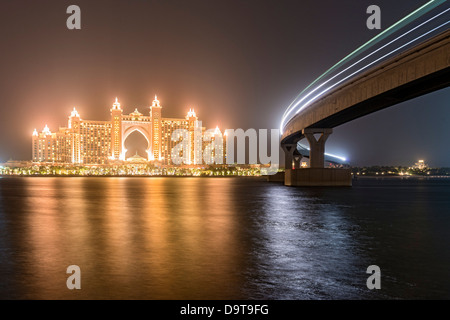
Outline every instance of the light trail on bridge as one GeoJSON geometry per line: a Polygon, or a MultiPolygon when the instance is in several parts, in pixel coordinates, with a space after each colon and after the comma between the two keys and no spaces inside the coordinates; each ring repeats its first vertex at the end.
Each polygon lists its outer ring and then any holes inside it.
{"type": "Polygon", "coordinates": [[[313,102],[319,97],[325,93],[329,91],[343,82],[354,76],[364,70],[376,63],[382,60],[396,52],[413,43],[431,33],[437,30],[450,23],[448,20],[447,22],[431,30],[412,40],[392,51],[386,54],[370,63],[342,79],[326,89],[322,91],[318,94],[309,100],[296,111],[296,115],[297,114],[308,106],[313,102]]]}
{"type": "MultiPolygon", "coordinates": [[[[450,10],[450,8],[435,16],[406,32],[398,37],[372,52],[351,65],[338,73],[331,78],[316,87],[305,96],[296,103],[291,109],[286,116],[291,112],[301,103],[307,98],[322,87],[334,79],[363,61],[377,53],[391,44],[399,40],[414,31],[437,18],[450,10]]],[[[296,111],[296,114],[306,107],[306,104],[296,111]]]]}
{"type": "Polygon", "coordinates": [[[324,73],[315,80],[302,91],[293,101],[288,108],[308,89],[327,75],[350,59],[352,56],[365,51],[377,43],[396,31],[400,29],[404,26],[430,11],[431,10],[445,2],[447,0],[432,0],[430,1],[395,23],[379,34],[356,49],[330,68],[324,73]]]}
{"type": "MultiPolygon", "coordinates": [[[[377,36],[373,38],[368,42],[354,51],[328,70],[302,91],[290,105],[283,115],[280,127],[280,132],[283,133],[284,126],[290,114],[305,100],[315,92],[328,83],[363,61],[402,38],[427,24],[448,12],[450,8],[443,11],[424,22],[406,32],[362,58],[315,88],[299,100],[297,99],[307,90],[321,79],[333,71],[345,62],[349,60],[351,56],[360,53],[361,49],[371,43],[369,47],[377,43],[403,26],[411,22],[412,21],[407,19],[417,15],[414,20],[446,1],[431,1],[402,19],[377,36]],[[432,3],[434,2],[434,6],[422,12],[419,12],[432,3]],[[372,42],[378,38],[380,38],[374,43],[372,42]],[[384,37],[380,37],[384,32],[384,37]]],[[[295,114],[306,108],[308,106],[316,99],[333,88],[379,61],[386,58],[405,47],[431,33],[441,28],[449,23],[448,21],[399,47],[361,68],[357,71],[324,90],[302,105],[298,109],[295,114]]],[[[367,49],[366,47],[363,51],[367,49]]]]}

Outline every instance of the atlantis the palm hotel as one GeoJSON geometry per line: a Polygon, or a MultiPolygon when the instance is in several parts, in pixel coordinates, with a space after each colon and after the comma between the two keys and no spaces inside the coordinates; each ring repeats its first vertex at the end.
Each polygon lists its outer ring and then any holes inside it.
{"type": "MultiPolygon", "coordinates": [[[[43,131],[39,132],[35,129],[32,135],[32,162],[39,163],[93,165],[116,163],[123,161],[129,161],[140,157],[134,156],[126,159],[125,141],[130,134],[136,131],[140,132],[146,139],[148,143],[146,150],[148,157],[140,160],[167,165],[174,165],[171,160],[172,148],[180,142],[172,140],[172,133],[177,129],[185,129],[189,134],[189,151],[184,164],[191,165],[202,163],[202,157],[196,157],[195,155],[202,152],[198,146],[205,147],[204,135],[206,127],[201,127],[194,109],[190,109],[184,118],[162,118],[162,106],[156,96],[150,107],[149,115],[143,115],[136,109],[128,115],[124,114],[117,97],[112,106],[110,120],[104,121],[83,120],[75,108],[69,116],[67,127],[60,127],[57,132],[52,132],[46,124],[43,131]],[[199,145],[195,139],[202,139],[199,145]],[[202,132],[196,135],[195,132],[202,132]]],[[[213,130],[208,130],[210,137],[209,145],[221,131],[217,128],[213,130]]],[[[223,155],[223,142],[220,148],[212,151],[223,155]]]]}

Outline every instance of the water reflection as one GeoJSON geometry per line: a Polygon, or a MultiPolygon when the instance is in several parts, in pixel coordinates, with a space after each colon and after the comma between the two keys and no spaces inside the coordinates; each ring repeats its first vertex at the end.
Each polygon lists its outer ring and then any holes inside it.
{"type": "Polygon", "coordinates": [[[290,188],[249,178],[16,178],[0,179],[0,297],[11,299],[291,299],[434,297],[448,296],[450,256],[447,229],[450,225],[448,185],[408,185],[380,188],[378,184],[357,185],[352,188],[290,188]],[[367,265],[376,264],[382,266],[384,291],[368,291],[365,286],[367,265]],[[66,288],[66,268],[73,264],[81,267],[82,290],[71,291],[66,288]]]}
{"type": "Polygon", "coordinates": [[[358,245],[357,233],[352,227],[352,221],[348,221],[346,212],[347,206],[341,204],[324,201],[323,189],[294,189],[281,186],[271,189],[264,197],[264,211],[260,218],[265,237],[264,246],[259,252],[267,266],[261,269],[266,270],[265,277],[271,279],[275,273],[280,275],[273,287],[278,289],[269,298],[276,296],[283,299],[313,299],[318,297],[329,298],[339,296],[343,298],[359,296],[361,285],[358,281],[358,266],[364,271],[364,258],[357,249],[358,245]]]}
{"type": "Polygon", "coordinates": [[[27,280],[19,295],[26,298],[131,298],[182,299],[238,297],[240,280],[238,243],[235,234],[236,223],[229,186],[226,182],[210,179],[80,178],[31,178],[16,181],[21,189],[20,203],[13,203],[15,198],[6,193],[7,199],[3,203],[10,208],[3,213],[20,224],[21,232],[14,234],[13,243],[5,243],[1,246],[21,254],[19,278],[27,280]],[[66,277],[65,270],[71,264],[79,265],[82,271],[82,290],[78,292],[69,291],[65,286],[66,277]]]}

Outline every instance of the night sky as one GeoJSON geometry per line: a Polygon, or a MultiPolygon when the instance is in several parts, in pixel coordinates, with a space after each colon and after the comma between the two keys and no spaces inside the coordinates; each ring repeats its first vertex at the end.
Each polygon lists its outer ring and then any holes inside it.
{"type": "MultiPolygon", "coordinates": [[[[198,1],[144,0],[37,1],[2,0],[0,4],[0,122],[0,163],[10,159],[31,160],[31,135],[35,127],[40,132],[47,123],[52,131],[66,125],[70,112],[75,105],[82,118],[89,120],[109,120],[111,104],[117,95],[127,115],[136,108],[145,115],[156,93],[162,104],[164,117],[183,117],[192,106],[206,128],[278,128],[284,110],[302,89],[340,59],[381,31],[366,29],[367,7],[372,4],[380,5],[382,12],[382,29],[386,28],[427,1],[423,0],[328,0],[324,1],[302,0],[293,1],[221,0],[198,1]],[[66,7],[76,3],[81,9],[82,30],[68,30],[66,26],[66,7]]],[[[431,166],[450,166],[450,152],[448,146],[450,139],[450,90],[448,88],[367,116],[336,128],[327,143],[326,151],[347,157],[352,165],[411,165],[422,157],[431,166]]]]}

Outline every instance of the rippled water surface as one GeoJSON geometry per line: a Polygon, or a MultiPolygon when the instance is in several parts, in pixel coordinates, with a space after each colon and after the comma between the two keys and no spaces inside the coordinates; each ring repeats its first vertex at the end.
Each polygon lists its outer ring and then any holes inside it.
{"type": "Polygon", "coordinates": [[[0,178],[0,298],[5,299],[383,299],[450,298],[450,180],[382,180],[370,179],[355,181],[353,188],[293,188],[255,178],[32,178],[0,178]],[[81,290],[68,290],[66,268],[70,265],[78,265],[81,270],[81,290]],[[381,269],[381,290],[367,290],[368,265],[378,265],[381,269]]]}

